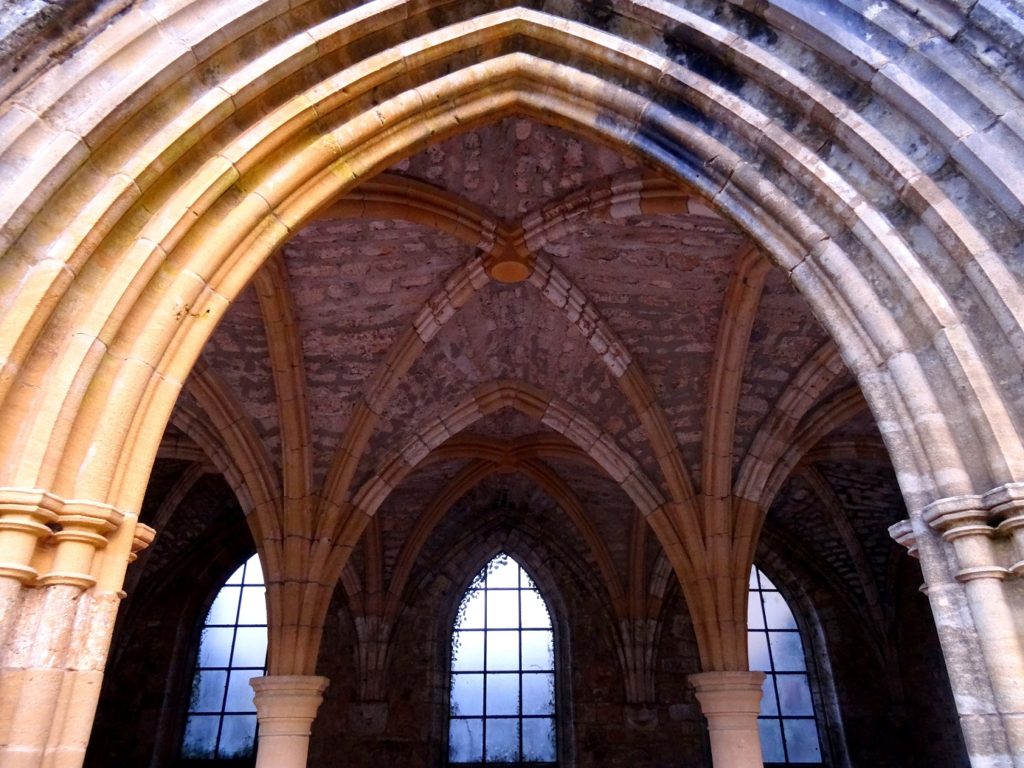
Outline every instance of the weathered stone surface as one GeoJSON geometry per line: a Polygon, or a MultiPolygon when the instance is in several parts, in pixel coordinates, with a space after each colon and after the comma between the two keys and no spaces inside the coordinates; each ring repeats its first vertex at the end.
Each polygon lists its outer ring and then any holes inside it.
{"type": "MultiPolygon", "coordinates": [[[[919,557],[971,763],[986,768],[1024,768],[1024,664],[1019,613],[1024,600],[1024,310],[1022,13],[1017,0],[874,3],[569,2],[288,3],[279,1],[26,2],[0,17],[0,632],[0,763],[79,765],[88,739],[113,613],[123,587],[138,593],[118,649],[152,639],[169,714],[150,741],[157,761],[174,758],[191,638],[156,613],[161,601],[194,619],[226,565],[255,544],[264,559],[272,617],[269,678],[308,680],[325,659],[324,630],[343,593],[358,643],[351,724],[363,756],[413,765],[442,756],[444,628],[436,614],[496,546],[519,547],[565,596],[569,628],[596,639],[566,696],[576,707],[578,763],[637,764],[703,759],[694,700],[681,682],[744,676],[745,574],[755,550],[796,597],[824,677],[815,695],[832,708],[823,731],[834,763],[939,765],[962,757],[954,738],[906,736],[913,711],[947,725],[949,697],[920,693],[933,652],[911,659],[900,643],[935,648],[884,529],[919,557]],[[395,653],[419,676],[417,689],[393,689],[395,653]],[[412,639],[433,638],[429,652],[398,632],[415,613],[412,639]],[[195,591],[174,582],[195,572],[195,591]]],[[[721,767],[757,761],[712,724],[711,759],[721,767]]],[[[115,705],[150,713],[161,707],[112,694],[115,705]]],[[[305,735],[293,734],[287,762],[303,762],[305,735]]],[[[126,764],[143,753],[121,743],[110,754],[126,764]]]]}

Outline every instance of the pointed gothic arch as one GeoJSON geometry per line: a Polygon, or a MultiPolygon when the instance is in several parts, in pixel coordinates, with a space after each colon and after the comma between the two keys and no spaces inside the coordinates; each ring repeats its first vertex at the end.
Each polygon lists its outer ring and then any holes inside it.
{"type": "MultiPolygon", "coordinates": [[[[56,648],[57,667],[98,673],[96,659],[79,659],[72,628],[110,621],[130,554],[151,535],[136,524],[146,477],[178,393],[217,320],[276,248],[322,206],[396,158],[439,138],[506,114],[534,114],[641,155],[700,191],[788,272],[834,338],[883,430],[909,505],[928,580],[961,615],[984,610],[958,582],[978,575],[968,553],[950,566],[937,531],[993,522],[1004,539],[1017,527],[1024,470],[1020,388],[1013,378],[1024,355],[1024,300],[1014,262],[1022,254],[1017,224],[1024,202],[1011,159],[1021,158],[1010,108],[1020,100],[984,57],[950,53],[951,39],[964,29],[986,41],[996,34],[984,18],[933,9],[916,17],[897,8],[895,26],[842,5],[835,18],[813,19],[784,4],[767,3],[754,14],[756,34],[738,35],[727,20],[640,0],[612,4],[610,13],[638,27],[615,31],[601,20],[512,8],[470,19],[441,1],[409,7],[381,0],[339,15],[306,19],[281,2],[221,4],[200,0],[158,10],[130,9],[104,26],[91,22],[59,63],[32,56],[0,128],[0,162],[12,184],[0,210],[0,301],[5,321],[0,350],[0,475],[5,573],[11,606],[42,605],[51,587],[87,590],[81,616],[58,621],[37,644],[56,648]],[[904,129],[941,149],[969,194],[955,196],[900,145],[904,129]],[[829,88],[836,69],[893,109],[895,127],[867,120],[829,88]],[[762,99],[830,130],[845,159],[820,156],[813,141],[763,107],[762,99]],[[823,72],[802,74],[770,42],[765,29],[815,58],[823,72]],[[404,29],[415,37],[391,50],[360,52],[358,44],[404,29]],[[309,90],[295,74],[315,61],[336,67],[309,90]],[[260,43],[259,26],[279,21],[282,35],[260,43]],[[976,213],[972,197],[992,208],[994,225],[976,213]],[[876,184],[888,194],[884,205],[866,192],[876,184]],[[465,62],[480,49],[493,57],[478,65],[465,62]],[[850,27],[872,32],[872,43],[850,34],[850,27]],[[224,77],[203,82],[223,64],[224,77]]],[[[963,644],[947,640],[952,669],[969,655],[985,659],[987,678],[958,683],[979,688],[998,755],[1024,747],[1003,714],[1022,711],[1021,693],[1001,683],[1024,666],[995,636],[983,633],[963,644]]],[[[272,561],[310,563],[325,557],[309,535],[266,532],[272,561]]],[[[11,610],[4,616],[6,637],[35,633],[30,611],[11,610]]],[[[669,544],[680,539],[681,509],[669,506],[658,531],[669,544]]],[[[280,671],[307,671],[316,658],[314,638],[305,638],[306,653],[280,671]]],[[[1012,602],[997,586],[998,624],[1012,626],[1012,602]]],[[[741,664],[727,653],[708,662],[717,669],[741,664]]],[[[57,711],[58,692],[51,692],[41,718],[57,711]]],[[[323,600],[326,584],[302,583],[323,600]]],[[[991,566],[1005,577],[1013,562],[991,566]]]]}

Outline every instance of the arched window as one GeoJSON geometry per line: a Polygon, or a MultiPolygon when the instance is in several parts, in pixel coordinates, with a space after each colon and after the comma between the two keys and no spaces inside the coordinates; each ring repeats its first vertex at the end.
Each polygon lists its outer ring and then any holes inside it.
{"type": "Polygon", "coordinates": [[[253,755],[256,733],[256,714],[249,679],[264,674],[267,646],[267,617],[263,574],[257,554],[253,555],[228,578],[211,605],[202,628],[181,755],[187,759],[243,758],[253,755]]]}
{"type": "Polygon", "coordinates": [[[768,764],[821,764],[821,752],[803,645],[794,615],[776,586],[755,566],[751,571],[748,607],[748,645],[750,669],[767,673],[758,722],[764,762],[768,764]]]}
{"type": "Polygon", "coordinates": [[[495,557],[473,580],[459,607],[452,635],[449,737],[449,763],[463,765],[504,764],[556,765],[555,672],[552,621],[545,601],[522,566],[504,552],[495,557]]]}

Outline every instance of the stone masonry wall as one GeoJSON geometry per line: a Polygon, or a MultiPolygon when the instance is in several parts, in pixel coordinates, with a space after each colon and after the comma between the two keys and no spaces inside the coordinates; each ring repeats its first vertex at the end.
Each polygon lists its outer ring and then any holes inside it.
{"type": "MultiPolygon", "coordinates": [[[[467,583],[490,557],[502,549],[516,556],[534,576],[555,613],[562,675],[560,736],[567,744],[566,756],[575,768],[711,766],[703,721],[686,680],[700,666],[689,615],[678,589],[671,585],[660,610],[654,702],[628,705],[608,603],[585,547],[558,509],[507,477],[485,483],[455,506],[431,537],[418,558],[395,627],[382,700],[360,701],[355,618],[344,590],[339,589],[332,604],[317,671],[332,680],[312,733],[310,766],[435,768],[444,764],[447,660],[450,623],[467,583]]],[[[961,768],[967,764],[939,648],[916,564],[904,555],[890,574],[883,641],[862,619],[862,597],[851,592],[827,561],[829,539],[816,543],[811,504],[800,508],[806,535],[799,545],[770,519],[757,561],[786,593],[802,627],[817,676],[815,691],[829,762],[834,768],[961,768]]],[[[88,768],[169,768],[176,765],[193,658],[196,627],[218,585],[251,550],[240,509],[223,481],[213,474],[198,482],[169,521],[157,545],[135,565],[144,569],[138,588],[123,606],[87,763],[88,768]]],[[[168,462],[158,474],[168,486],[183,465],[168,462]]],[[[615,510],[588,510],[598,521],[615,510]]]]}
{"type": "Polygon", "coordinates": [[[554,612],[559,673],[569,678],[559,682],[560,739],[569,741],[568,754],[577,768],[606,768],[709,764],[702,718],[685,678],[699,667],[692,627],[683,601],[674,592],[664,608],[657,674],[657,701],[645,706],[627,704],[608,611],[570,530],[525,508],[486,510],[464,505],[456,508],[423,552],[395,632],[384,701],[358,701],[355,627],[342,595],[336,594],[325,633],[317,673],[332,679],[313,730],[309,765],[354,768],[397,765],[422,768],[444,765],[447,660],[450,622],[467,584],[492,555],[503,549],[519,559],[536,580],[554,612]]]}

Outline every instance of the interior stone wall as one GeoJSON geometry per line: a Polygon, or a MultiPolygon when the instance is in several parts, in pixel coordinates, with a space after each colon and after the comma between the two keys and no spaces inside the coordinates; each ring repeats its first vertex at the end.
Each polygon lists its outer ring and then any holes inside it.
{"type": "Polygon", "coordinates": [[[965,768],[969,764],[927,599],[918,589],[923,581],[918,564],[904,556],[893,569],[891,588],[895,594],[884,613],[887,622],[882,643],[837,575],[822,568],[823,560],[812,539],[794,547],[770,527],[766,528],[756,561],[784,593],[801,629],[810,664],[812,690],[831,766],[894,768],[965,768]]]}
{"type": "MultiPolygon", "coordinates": [[[[219,474],[209,474],[199,480],[182,500],[159,539],[134,567],[143,569],[138,586],[121,607],[90,745],[86,757],[85,768],[164,768],[177,764],[198,641],[199,627],[218,588],[253,550],[241,509],[230,487],[219,474]]],[[[159,482],[165,474],[170,485],[179,471],[171,462],[157,462],[150,500],[159,498],[159,482]]],[[[156,505],[148,502],[143,511],[144,518],[154,514],[156,505]]]]}
{"type": "MultiPolygon", "coordinates": [[[[554,612],[563,680],[559,690],[566,713],[560,724],[570,763],[578,768],[618,767],[711,766],[703,720],[686,679],[700,668],[690,618],[678,588],[670,583],[660,610],[654,702],[627,704],[609,606],[586,546],[556,507],[509,480],[494,480],[460,500],[424,545],[402,598],[380,700],[361,700],[356,621],[352,608],[367,596],[335,592],[316,671],[331,680],[310,741],[310,766],[362,766],[443,766],[448,631],[466,585],[490,557],[503,550],[515,555],[534,577],[554,612]]],[[[893,559],[884,593],[888,656],[878,651],[878,633],[863,620],[864,597],[847,587],[848,571],[830,564],[834,532],[811,519],[811,506],[798,510],[804,521],[802,542],[794,541],[781,510],[772,511],[757,560],[789,597],[818,674],[814,692],[832,767],[963,768],[967,761],[926,597],[919,592],[920,570],[905,554],[893,559]]],[[[219,584],[251,551],[243,516],[231,490],[218,474],[200,478],[170,518],[160,538],[135,567],[143,569],[137,586],[122,608],[87,764],[88,768],[168,768],[176,766],[199,622],[219,584]]],[[[143,517],[155,515],[157,502],[183,471],[183,463],[160,461],[143,517]]],[[[589,509],[597,523],[613,527],[609,509],[589,509]]],[[[366,554],[359,547],[350,567],[362,569],[366,554]]],[[[781,499],[796,504],[796,497],[787,492],[781,499]]]]}
{"type": "Polygon", "coordinates": [[[686,765],[710,765],[701,713],[685,678],[700,668],[696,644],[686,607],[676,590],[664,605],[657,669],[657,700],[648,704],[628,704],[609,611],[581,557],[584,546],[556,521],[525,508],[482,511],[463,505],[432,539],[421,558],[394,635],[384,701],[360,701],[357,692],[356,632],[342,593],[335,594],[316,672],[332,680],[315,723],[310,748],[310,765],[362,767],[400,765],[415,768],[443,765],[445,754],[447,656],[450,625],[466,585],[493,554],[503,550],[515,556],[533,576],[551,608],[556,629],[556,658],[559,665],[559,739],[568,743],[562,755],[579,768],[686,765]],[[471,526],[472,533],[458,537],[457,532],[471,526]]]}

